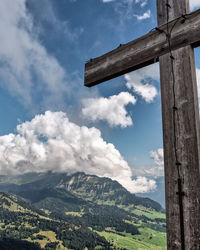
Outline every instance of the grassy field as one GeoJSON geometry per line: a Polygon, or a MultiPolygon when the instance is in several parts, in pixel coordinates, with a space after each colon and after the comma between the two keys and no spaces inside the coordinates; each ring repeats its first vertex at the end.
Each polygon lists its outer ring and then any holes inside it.
{"type": "Polygon", "coordinates": [[[166,237],[165,233],[158,233],[158,232],[148,228],[145,228],[141,229],[141,235],[133,235],[125,233],[123,233],[120,235],[114,232],[96,232],[100,235],[103,236],[116,247],[119,248],[125,248],[128,250],[150,249],[155,250],[165,250],[166,248],[166,237]]]}
{"type": "Polygon", "coordinates": [[[33,234],[33,236],[37,237],[38,235],[43,236],[44,236],[44,239],[36,239],[32,240],[31,238],[24,239],[29,241],[32,242],[38,242],[40,244],[41,248],[44,248],[47,243],[56,242],[58,242],[58,244],[56,248],[56,250],[65,250],[69,249],[63,246],[63,242],[56,239],[56,235],[55,232],[51,231],[41,231],[38,233],[33,234]]]}
{"type": "MultiPolygon", "coordinates": [[[[69,194],[59,190],[48,191],[44,199],[43,195],[35,200],[42,198],[42,203],[39,203],[38,207],[43,209],[46,214],[38,211],[24,200],[12,194],[5,194],[0,192],[1,217],[0,230],[2,237],[6,234],[8,237],[30,241],[39,243],[42,248],[61,250],[67,250],[66,247],[74,249],[82,249],[86,246],[92,249],[95,245],[97,249],[109,248],[109,242],[113,245],[113,249],[140,250],[144,249],[157,250],[166,250],[165,215],[164,210],[152,201],[144,207],[145,202],[141,203],[143,205],[136,205],[128,202],[120,203],[123,199],[130,201],[132,196],[128,196],[125,191],[121,190],[121,200],[114,196],[115,182],[112,187],[109,180],[109,191],[111,186],[111,191],[107,193],[107,189],[99,199],[93,194],[93,186],[90,190],[89,195],[85,194],[85,201],[79,199],[73,196],[72,204],[68,203],[69,198],[69,194]],[[90,202],[85,202],[93,196],[94,201],[90,202]],[[95,232],[101,236],[106,237],[103,239],[90,231],[95,232]],[[102,204],[105,206],[100,206],[96,204],[102,204]],[[53,195],[50,199],[48,195],[53,195]],[[77,202],[77,207],[74,206],[77,202]]],[[[101,185],[105,186],[103,181],[99,183],[101,188],[99,192],[94,191],[100,196],[102,189],[101,185]]],[[[76,195],[80,197],[81,192],[76,195]]],[[[33,197],[31,192],[30,197],[33,197]]]]}
{"type": "Polygon", "coordinates": [[[66,215],[70,215],[74,216],[81,217],[84,215],[84,212],[65,212],[66,215]]]}
{"type": "Polygon", "coordinates": [[[153,219],[160,218],[165,219],[166,217],[165,213],[159,212],[156,211],[148,208],[146,208],[142,206],[138,206],[136,207],[132,205],[126,206],[121,205],[117,206],[127,211],[140,216],[143,215],[151,219],[153,219]]]}
{"type": "Polygon", "coordinates": [[[145,209],[146,210],[140,209],[134,209],[133,208],[132,213],[139,215],[143,215],[151,219],[161,218],[165,219],[166,217],[164,213],[154,211],[145,209]]]}
{"type": "MultiPolygon", "coordinates": [[[[128,234],[130,233],[121,232],[120,234],[111,228],[106,228],[106,231],[100,232],[96,232],[100,235],[103,236],[111,243],[116,247],[119,248],[125,248],[128,250],[150,249],[155,250],[165,250],[166,248],[166,233],[158,230],[155,230],[148,225],[139,221],[137,225],[139,229],[140,234],[134,235],[128,234]]],[[[148,217],[152,219],[159,218],[164,218],[164,214],[153,211],[150,212],[152,213],[146,212],[146,213],[148,217]]],[[[135,223],[130,221],[125,221],[127,222],[135,225],[135,223]]],[[[139,208],[137,212],[140,212],[139,208]]],[[[153,223],[152,226],[154,226],[153,223]]]]}

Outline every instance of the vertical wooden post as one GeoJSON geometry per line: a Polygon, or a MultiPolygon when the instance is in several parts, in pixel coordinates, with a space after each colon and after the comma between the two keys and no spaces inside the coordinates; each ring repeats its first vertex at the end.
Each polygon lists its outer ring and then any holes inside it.
{"type": "MultiPolygon", "coordinates": [[[[173,77],[171,59],[169,53],[159,58],[160,65],[162,106],[163,132],[165,176],[166,202],[167,232],[167,242],[168,250],[180,250],[178,249],[195,250],[200,249],[200,144],[199,121],[199,115],[197,91],[196,75],[193,50],[190,45],[172,52],[174,58],[173,62],[174,72],[174,81],[173,77]],[[182,196],[178,196],[179,188],[181,179],[182,196]],[[176,104],[177,110],[174,111],[174,98],[176,104]],[[179,178],[177,168],[180,168],[180,181],[179,178]],[[177,160],[181,165],[176,166],[177,160]],[[182,201],[182,210],[180,205],[182,201]],[[175,156],[175,149],[177,153],[175,156]]],[[[167,23],[167,8],[166,3],[169,3],[168,10],[169,21],[189,12],[189,0],[157,0],[158,26],[167,23]]]]}

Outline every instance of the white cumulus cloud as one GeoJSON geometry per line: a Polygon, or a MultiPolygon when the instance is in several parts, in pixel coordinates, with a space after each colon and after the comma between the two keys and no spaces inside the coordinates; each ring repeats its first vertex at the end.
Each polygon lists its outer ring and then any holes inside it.
{"type": "Polygon", "coordinates": [[[137,191],[134,193],[144,193],[155,190],[157,186],[156,187],[156,183],[155,181],[150,179],[150,180],[143,176],[141,176],[137,177],[134,181],[133,179],[133,186],[135,191],[137,191]]]}
{"type": "Polygon", "coordinates": [[[99,98],[91,98],[83,100],[83,106],[84,106],[82,110],[83,115],[92,121],[104,120],[107,121],[110,126],[117,126],[126,127],[132,125],[133,123],[131,118],[127,113],[125,106],[129,104],[129,103],[134,104],[136,103],[136,100],[134,96],[127,92],[121,92],[120,94],[111,96],[108,98],[101,97],[99,98]]]}
{"type": "Polygon", "coordinates": [[[130,73],[125,75],[126,85],[129,89],[131,89],[136,93],[142,97],[145,101],[149,103],[153,101],[154,99],[158,94],[158,92],[155,86],[147,82],[151,79],[158,81],[159,81],[159,68],[158,64],[152,64],[152,65],[130,73]]]}
{"type": "Polygon", "coordinates": [[[150,151],[150,156],[158,166],[163,166],[164,164],[164,157],[163,148],[159,148],[155,151],[150,151]]]}
{"type": "Polygon", "coordinates": [[[119,182],[121,184],[128,190],[133,193],[150,191],[155,187],[155,183],[150,180],[146,180],[139,178],[136,180],[132,180],[132,173],[131,169],[118,150],[110,143],[104,141],[99,130],[95,128],[88,128],[84,126],[81,127],[69,121],[66,114],[62,112],[56,112],[46,111],[44,115],[37,115],[29,122],[23,123],[17,126],[17,133],[0,136],[0,174],[20,174],[28,172],[43,172],[49,170],[56,172],[64,172],[71,173],[79,171],[83,171],[87,174],[94,174],[101,177],[108,177],[119,182]]]}
{"type": "Polygon", "coordinates": [[[155,151],[150,151],[150,156],[154,161],[156,165],[153,167],[147,170],[146,173],[147,174],[150,176],[154,176],[156,177],[160,176],[164,176],[164,157],[163,148],[159,148],[155,151]]]}

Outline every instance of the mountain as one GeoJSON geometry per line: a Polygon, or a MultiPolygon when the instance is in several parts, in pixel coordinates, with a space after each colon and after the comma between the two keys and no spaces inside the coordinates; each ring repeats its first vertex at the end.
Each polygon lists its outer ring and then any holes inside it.
{"type": "Polygon", "coordinates": [[[0,190],[5,191],[10,191],[25,195],[26,196],[24,192],[28,193],[32,190],[36,190],[47,189],[51,190],[57,188],[65,190],[65,193],[72,194],[82,199],[94,202],[99,204],[118,205],[141,205],[148,208],[152,208],[158,211],[163,210],[160,204],[148,198],[142,198],[130,193],[124,188],[116,181],[112,181],[111,179],[98,177],[94,175],[87,175],[83,172],[79,172],[71,175],[67,175],[64,173],[56,173],[48,172],[36,175],[35,173],[30,174],[26,174],[22,176],[18,176],[16,179],[12,178],[8,179],[0,179],[0,190]]]}
{"type": "MultiPolygon", "coordinates": [[[[117,182],[107,178],[101,178],[94,175],[87,175],[81,172],[70,175],[63,173],[56,173],[49,172],[45,173],[32,173],[14,177],[4,176],[0,176],[0,190],[7,193],[1,193],[22,205],[22,210],[29,206],[28,216],[24,217],[30,219],[24,223],[34,228],[35,224],[30,225],[29,221],[36,221],[32,213],[37,213],[37,219],[39,222],[37,225],[38,230],[36,234],[32,231],[28,238],[20,238],[15,235],[11,238],[25,240],[39,243],[43,249],[45,245],[50,249],[59,249],[58,246],[62,245],[62,249],[68,248],[73,249],[84,249],[85,246],[88,249],[135,249],[142,248],[155,249],[155,247],[164,247],[166,242],[165,225],[165,215],[160,204],[150,199],[139,197],[130,193],[117,182]],[[39,239],[37,235],[42,235],[46,237],[45,243],[39,239]],[[54,242],[49,241],[53,237],[54,242]],[[49,234],[55,235],[51,237],[50,238],[49,234]],[[49,231],[51,233],[44,233],[49,231]]],[[[17,213],[16,219],[12,225],[20,225],[22,221],[18,213],[19,211],[14,209],[11,213],[17,213]]],[[[9,225],[12,223],[10,219],[9,225]]],[[[8,234],[6,238],[10,238],[8,234]]]]}
{"type": "Polygon", "coordinates": [[[86,175],[83,173],[77,173],[72,175],[70,179],[66,185],[66,189],[70,191],[79,197],[92,201],[99,204],[118,205],[141,205],[148,208],[152,208],[158,211],[162,210],[161,205],[148,198],[141,198],[129,192],[124,188],[117,181],[113,181],[108,178],[101,178],[94,175],[86,175]]]}
{"type": "MultiPolygon", "coordinates": [[[[7,194],[0,192],[0,223],[1,221],[0,239],[1,247],[5,245],[9,245],[14,240],[18,241],[19,248],[15,248],[15,250],[22,249],[22,246],[26,243],[23,241],[30,241],[36,244],[32,245],[32,249],[40,249],[44,247],[47,249],[68,249],[65,247],[69,247],[71,249],[84,249],[85,246],[89,249],[93,249],[97,246],[100,246],[104,249],[108,248],[110,245],[104,238],[93,232],[83,225],[80,224],[73,220],[68,219],[67,221],[63,220],[53,219],[52,217],[48,216],[42,211],[35,208],[31,205],[27,203],[22,199],[14,195],[7,194]]],[[[28,243],[27,243],[27,250],[29,245],[28,243]]]]}

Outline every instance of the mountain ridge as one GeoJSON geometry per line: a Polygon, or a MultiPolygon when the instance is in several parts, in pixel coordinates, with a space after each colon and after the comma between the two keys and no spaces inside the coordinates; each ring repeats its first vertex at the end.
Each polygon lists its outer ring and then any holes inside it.
{"type": "MultiPolygon", "coordinates": [[[[27,179],[25,184],[14,184],[11,179],[9,182],[3,182],[1,177],[0,184],[0,190],[5,191],[9,191],[19,193],[24,190],[33,190],[45,188],[54,188],[65,189],[67,193],[68,191],[75,195],[79,198],[83,198],[86,200],[92,201],[96,203],[98,201],[99,204],[124,205],[128,205],[133,204],[138,205],[142,205],[148,208],[152,208],[161,212],[162,208],[160,204],[148,198],[136,196],[135,194],[132,194],[128,191],[120,184],[118,182],[106,177],[100,177],[93,175],[88,175],[83,172],[77,172],[70,175],[63,173],[56,173],[48,172],[46,173],[38,174],[38,178],[36,178],[33,182],[31,177],[29,182],[26,174],[24,177],[27,179]]],[[[23,174],[22,176],[18,176],[19,179],[23,179],[23,174]]]]}
{"type": "Polygon", "coordinates": [[[9,239],[10,235],[17,239],[26,240],[36,243],[43,249],[60,249],[73,249],[77,250],[86,248],[91,249],[118,249],[134,250],[139,248],[144,249],[143,246],[149,249],[156,246],[164,246],[166,237],[165,230],[165,218],[161,205],[151,199],[138,197],[134,194],[129,193],[122,185],[117,182],[105,177],[100,177],[79,172],[71,174],[46,172],[47,173],[33,173],[14,177],[4,176],[0,176],[0,191],[8,192],[4,196],[13,197],[21,203],[24,208],[29,208],[31,212],[27,212],[24,219],[22,219],[21,212],[16,209],[17,205],[13,206],[8,204],[8,208],[10,207],[6,213],[0,206],[0,213],[7,214],[8,220],[6,225],[1,215],[0,222],[4,226],[6,230],[0,231],[0,241],[7,231],[6,237],[9,239]],[[20,224],[24,225],[21,229],[21,234],[27,237],[22,239],[17,232],[12,230],[13,225],[16,229],[20,224]],[[15,218],[13,223],[10,218],[15,218]],[[9,211],[12,207],[15,210],[9,211]],[[38,232],[34,231],[36,227],[38,232]],[[154,240],[149,241],[149,238],[154,240]]]}

